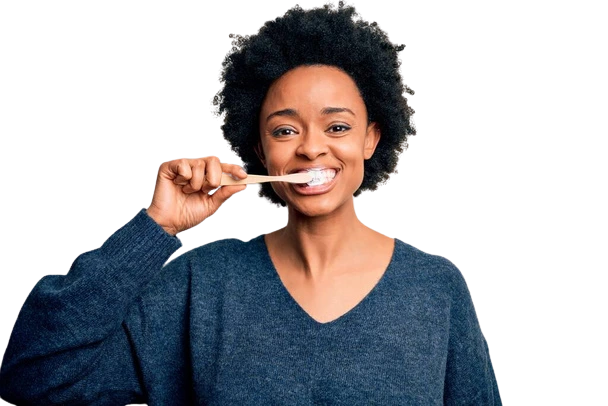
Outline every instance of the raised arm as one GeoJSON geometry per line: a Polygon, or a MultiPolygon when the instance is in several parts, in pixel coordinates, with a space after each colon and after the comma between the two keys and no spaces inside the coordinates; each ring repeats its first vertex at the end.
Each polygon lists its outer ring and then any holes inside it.
{"type": "MultiPolygon", "coordinates": [[[[182,159],[164,163],[160,166],[152,204],[147,210],[142,209],[133,219],[109,238],[100,248],[80,255],[74,262],[67,275],[49,275],[41,279],[29,295],[16,321],[0,370],[0,396],[11,403],[36,405],[49,404],[85,404],[89,405],[139,403],[145,402],[147,394],[132,334],[139,334],[143,323],[136,320],[146,316],[139,313],[136,302],[148,284],[162,272],[164,262],[182,245],[175,234],[198,224],[214,213],[225,200],[246,186],[224,186],[212,194],[208,192],[218,187],[222,172],[228,172],[238,179],[247,176],[237,165],[221,164],[217,158],[182,159]],[[134,305],[132,324],[133,332],[128,325],[129,308],[134,305]]],[[[181,319],[173,318],[169,327],[178,330],[181,319]]],[[[181,303],[175,298],[175,307],[181,303]]],[[[172,314],[179,314],[178,307],[172,314]]]]}

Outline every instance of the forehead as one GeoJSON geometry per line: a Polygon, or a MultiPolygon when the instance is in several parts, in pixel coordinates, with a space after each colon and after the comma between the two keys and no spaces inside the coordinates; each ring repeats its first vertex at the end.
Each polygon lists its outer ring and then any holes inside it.
{"type": "Polygon", "coordinates": [[[348,74],[338,68],[324,65],[315,65],[297,67],[287,72],[273,83],[268,91],[262,107],[262,113],[283,108],[294,108],[299,110],[312,109],[319,111],[326,107],[345,107],[355,110],[365,110],[365,105],[355,82],[348,74]]]}

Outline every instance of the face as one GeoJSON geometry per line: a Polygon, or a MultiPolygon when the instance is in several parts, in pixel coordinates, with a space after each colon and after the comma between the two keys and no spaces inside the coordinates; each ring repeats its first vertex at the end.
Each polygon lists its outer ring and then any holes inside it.
{"type": "Polygon", "coordinates": [[[290,208],[309,216],[329,214],[352,203],[353,195],[363,181],[364,161],[372,156],[380,136],[375,123],[368,123],[366,107],[355,83],[350,76],[338,68],[321,65],[298,67],[286,73],[271,86],[262,105],[260,117],[260,143],[258,154],[270,175],[282,175],[314,169],[322,169],[322,184],[313,186],[276,182],[272,184],[275,191],[287,204],[290,208]]]}

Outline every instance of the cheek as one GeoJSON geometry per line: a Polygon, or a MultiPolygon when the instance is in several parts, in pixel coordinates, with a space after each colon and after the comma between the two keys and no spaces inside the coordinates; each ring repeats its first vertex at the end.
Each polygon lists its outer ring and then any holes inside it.
{"type": "Polygon", "coordinates": [[[342,143],[335,146],[335,154],[340,157],[346,163],[351,166],[357,167],[358,165],[363,166],[364,157],[364,153],[363,146],[359,143],[342,143]]]}
{"type": "Polygon", "coordinates": [[[363,181],[364,177],[364,162],[365,160],[363,144],[359,142],[354,142],[350,143],[345,143],[340,145],[334,152],[339,156],[340,156],[345,165],[346,175],[348,180],[344,185],[349,188],[353,188],[353,191],[359,188],[363,181]]]}
{"type": "Polygon", "coordinates": [[[268,172],[269,175],[276,175],[281,174],[282,168],[284,168],[284,162],[280,159],[280,155],[277,159],[271,155],[271,157],[267,156],[266,163],[266,168],[268,172]]]}
{"type": "Polygon", "coordinates": [[[265,160],[265,166],[269,175],[275,175],[280,173],[282,167],[284,167],[286,154],[278,148],[268,145],[263,145],[262,147],[264,152],[265,160]]]}
{"type": "MultiPolygon", "coordinates": [[[[266,152],[266,170],[269,176],[278,176],[287,174],[290,163],[294,159],[288,148],[278,148],[268,148],[266,152]]],[[[283,197],[281,191],[276,189],[282,189],[286,184],[282,182],[273,182],[272,186],[279,196],[283,197]]]]}

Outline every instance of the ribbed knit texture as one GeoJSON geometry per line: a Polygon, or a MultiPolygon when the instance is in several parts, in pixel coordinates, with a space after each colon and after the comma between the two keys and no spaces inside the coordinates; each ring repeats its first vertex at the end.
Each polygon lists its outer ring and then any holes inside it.
{"type": "Polygon", "coordinates": [[[78,256],[67,275],[50,275],[41,279],[26,300],[14,328],[0,371],[0,396],[11,403],[27,405],[121,405],[132,403],[163,405],[502,405],[485,339],[482,335],[467,286],[459,270],[447,259],[427,254],[397,239],[391,262],[378,284],[355,308],[328,324],[315,321],[295,301],[283,285],[271,261],[262,235],[246,243],[235,239],[218,241],[193,250],[162,266],[181,245],[179,239],[164,232],[143,210],[113,235],[100,248],[78,256]]]}

